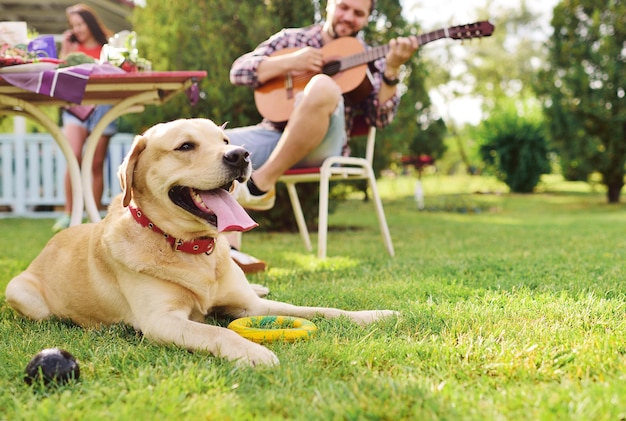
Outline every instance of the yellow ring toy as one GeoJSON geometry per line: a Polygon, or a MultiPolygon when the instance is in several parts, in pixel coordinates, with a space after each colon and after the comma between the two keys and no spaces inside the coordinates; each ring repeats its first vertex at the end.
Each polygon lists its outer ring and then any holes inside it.
{"type": "Polygon", "coordinates": [[[236,319],[229,324],[228,328],[236,332],[243,337],[257,343],[272,342],[279,341],[292,342],[303,339],[308,339],[314,334],[317,329],[316,325],[310,321],[305,319],[287,316],[255,316],[236,319]]]}

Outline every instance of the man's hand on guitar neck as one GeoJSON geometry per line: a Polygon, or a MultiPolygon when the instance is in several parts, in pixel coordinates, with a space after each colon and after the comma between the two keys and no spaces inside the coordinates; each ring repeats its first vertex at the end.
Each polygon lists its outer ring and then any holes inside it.
{"type": "Polygon", "coordinates": [[[408,61],[418,48],[419,44],[415,38],[399,37],[390,41],[389,45],[390,49],[386,56],[386,66],[383,75],[383,82],[378,97],[381,102],[384,102],[393,96],[396,90],[396,86],[401,66],[408,61]]]}
{"type": "Polygon", "coordinates": [[[389,43],[390,49],[386,56],[386,67],[385,74],[388,78],[392,79],[397,77],[401,66],[409,60],[419,47],[417,39],[413,37],[398,37],[400,38],[392,39],[389,43]]]}

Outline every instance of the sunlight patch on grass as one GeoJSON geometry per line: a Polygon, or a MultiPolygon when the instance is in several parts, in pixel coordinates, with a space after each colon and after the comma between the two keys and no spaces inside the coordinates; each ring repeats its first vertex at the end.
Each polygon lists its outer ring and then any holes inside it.
{"type": "Polygon", "coordinates": [[[282,255],[284,260],[294,263],[298,267],[310,271],[321,270],[328,271],[343,270],[355,267],[359,265],[359,261],[348,256],[330,256],[322,260],[318,259],[316,254],[312,253],[305,254],[299,253],[287,252],[282,255]]]}
{"type": "MultiPolygon", "coordinates": [[[[497,195],[510,193],[508,186],[494,177],[486,176],[474,176],[462,174],[458,175],[443,175],[434,173],[424,175],[421,180],[422,190],[426,197],[457,194],[493,194],[497,195]]],[[[554,174],[543,175],[535,189],[535,193],[556,193],[560,195],[567,195],[571,199],[577,199],[576,193],[583,195],[599,195],[605,200],[606,188],[598,177],[593,176],[589,182],[581,181],[565,181],[562,175],[554,174]]],[[[377,181],[381,196],[385,199],[389,199],[401,197],[414,197],[417,178],[413,176],[402,175],[393,177],[383,176],[377,181]]],[[[621,194],[626,197],[626,189],[621,194]]]]}
{"type": "MultiPolygon", "coordinates": [[[[425,197],[426,196],[457,194],[492,193],[502,194],[509,191],[507,186],[493,177],[482,177],[463,175],[445,176],[437,174],[431,174],[422,177],[421,182],[425,197]]],[[[378,181],[378,187],[383,198],[414,197],[417,178],[409,176],[398,176],[396,177],[381,177],[378,181]]]]}
{"type": "Polygon", "coordinates": [[[606,187],[601,184],[601,179],[599,175],[592,175],[590,182],[580,181],[566,181],[561,174],[546,174],[542,176],[536,190],[538,192],[548,192],[573,193],[606,193],[606,187]]]}

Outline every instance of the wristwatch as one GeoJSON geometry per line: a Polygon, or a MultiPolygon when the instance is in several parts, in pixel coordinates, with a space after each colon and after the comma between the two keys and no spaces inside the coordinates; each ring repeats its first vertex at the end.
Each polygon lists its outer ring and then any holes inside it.
{"type": "Polygon", "coordinates": [[[399,82],[398,76],[391,79],[386,76],[384,72],[382,72],[382,79],[385,84],[389,86],[394,86],[398,84],[399,82]]]}

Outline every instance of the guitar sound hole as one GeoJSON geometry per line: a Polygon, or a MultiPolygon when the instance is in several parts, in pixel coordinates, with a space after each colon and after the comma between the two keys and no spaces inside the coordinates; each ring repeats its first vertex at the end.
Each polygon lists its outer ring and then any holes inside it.
{"type": "Polygon", "coordinates": [[[341,70],[340,67],[341,67],[339,61],[330,61],[323,66],[322,73],[328,75],[328,76],[332,76],[336,74],[341,70]]]}

